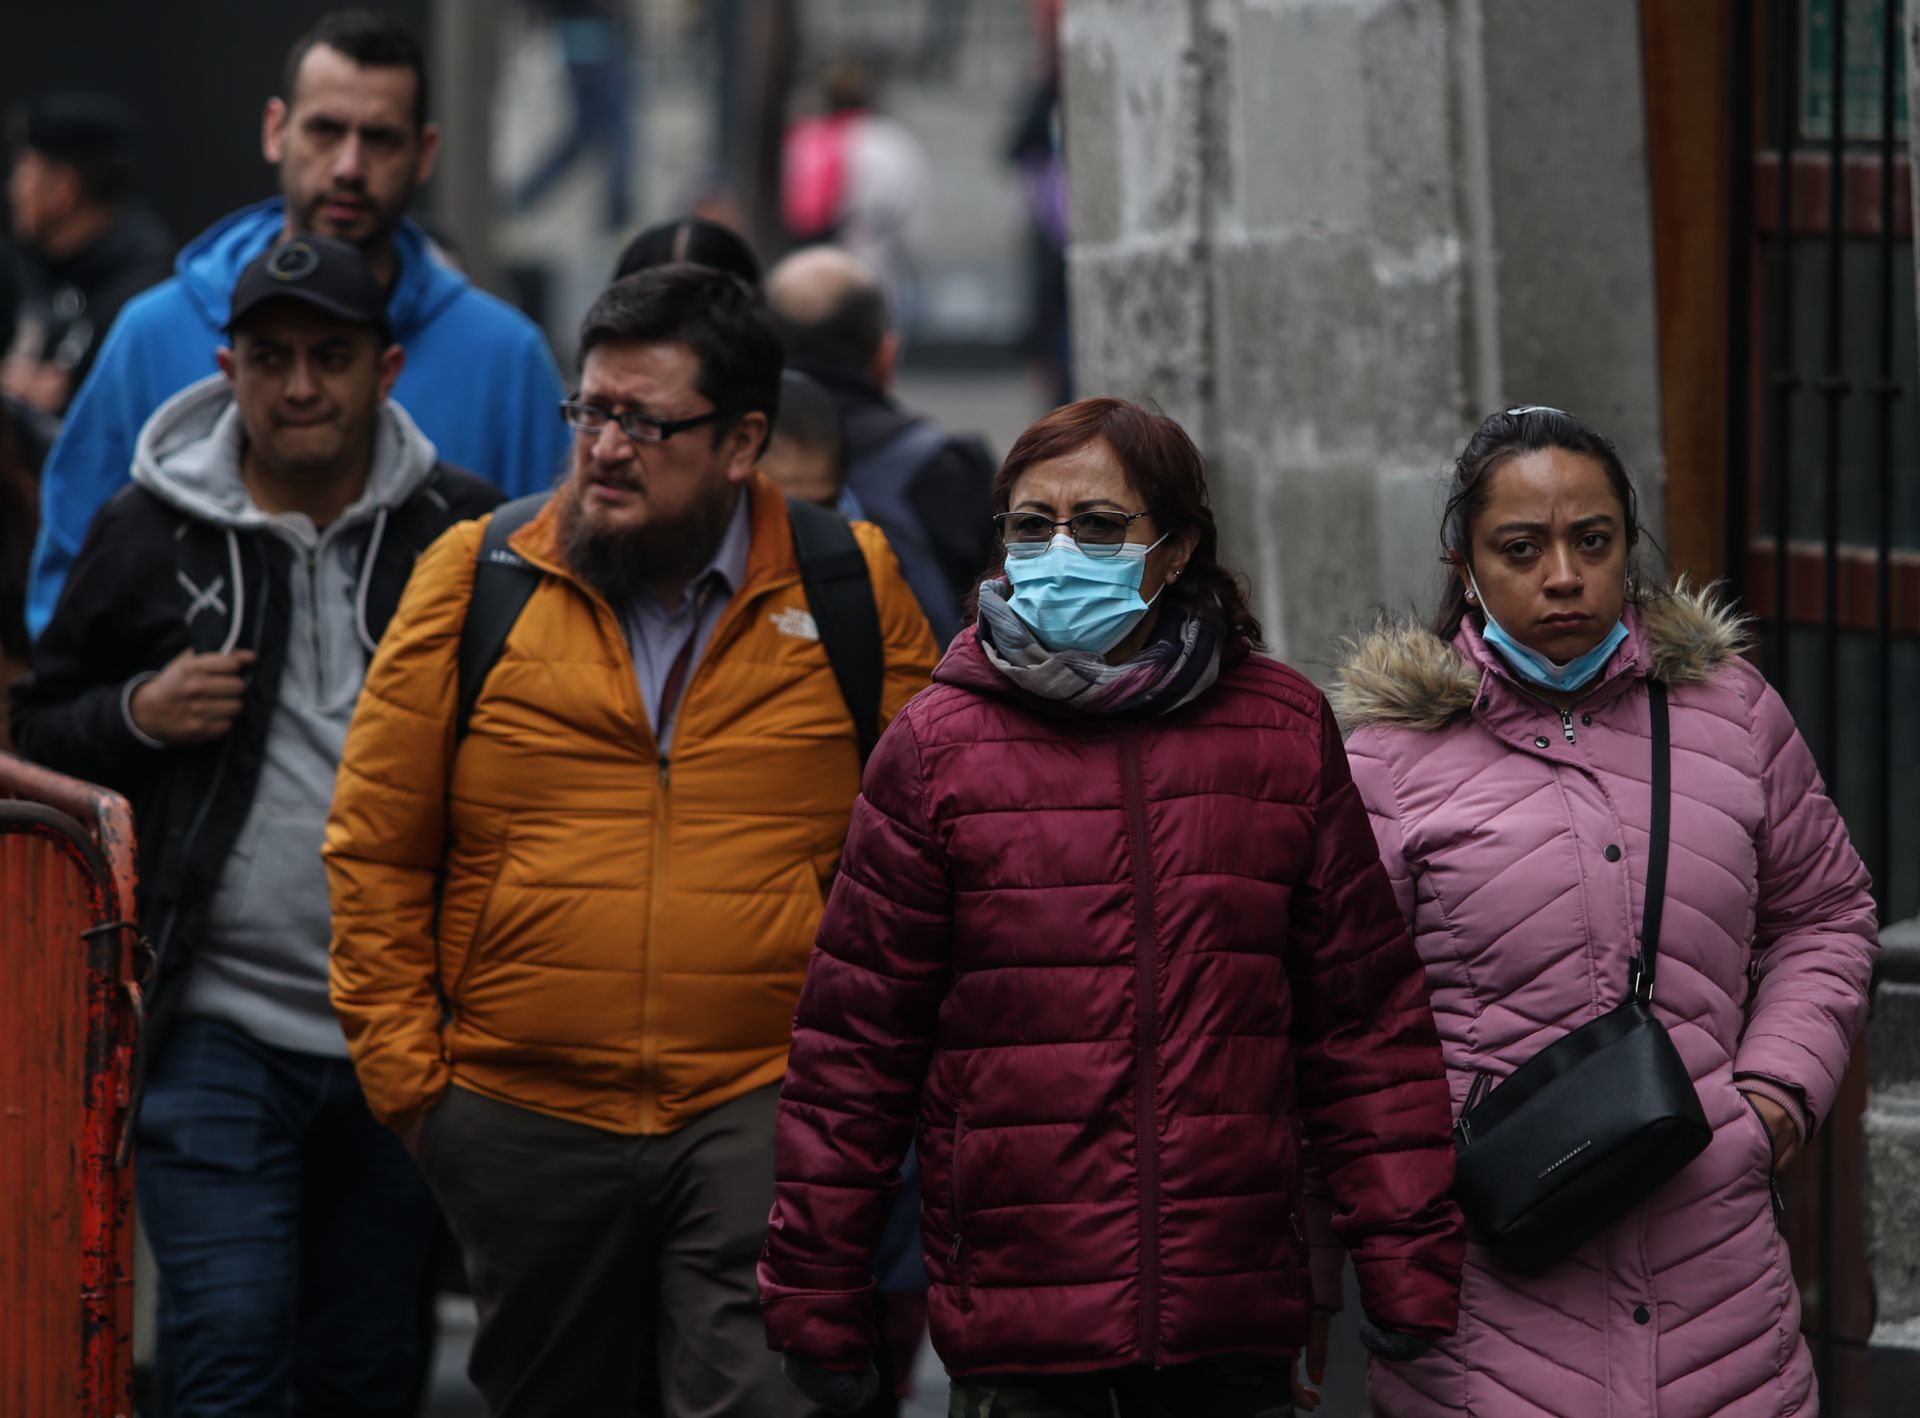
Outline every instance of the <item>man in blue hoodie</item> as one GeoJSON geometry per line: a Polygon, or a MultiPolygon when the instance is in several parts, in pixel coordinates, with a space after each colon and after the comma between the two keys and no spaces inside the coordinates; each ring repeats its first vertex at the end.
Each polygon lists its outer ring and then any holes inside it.
{"type": "Polygon", "coordinates": [[[176,261],[177,274],[124,307],[70,410],[63,433],[45,466],[26,620],[33,636],[43,631],[95,513],[129,479],[138,432],[151,414],[176,392],[214,372],[236,277],[253,258],[282,238],[309,230],[352,242],[388,291],[388,322],[407,359],[394,392],[446,460],[472,470],[513,496],[547,488],[562,467],[571,436],[557,412],[564,390],[541,333],[529,320],[435,259],[424,233],[403,215],[433,166],[440,133],[427,119],[428,79],[416,40],[391,17],[350,10],[328,14],[296,42],[289,56],[282,97],[268,100],[263,123],[263,153],[278,168],[282,196],[232,213],[189,244],[176,261]]]}

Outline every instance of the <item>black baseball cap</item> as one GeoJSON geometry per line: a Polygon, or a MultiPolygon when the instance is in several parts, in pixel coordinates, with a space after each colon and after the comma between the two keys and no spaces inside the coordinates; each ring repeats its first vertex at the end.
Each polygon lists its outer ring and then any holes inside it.
{"type": "Polygon", "coordinates": [[[226,330],[229,336],[245,317],[260,306],[279,299],[304,302],[347,321],[373,326],[384,342],[392,342],[387,316],[387,294],[356,247],[338,239],[314,233],[301,233],[270,248],[245,266],[234,287],[226,330]]]}

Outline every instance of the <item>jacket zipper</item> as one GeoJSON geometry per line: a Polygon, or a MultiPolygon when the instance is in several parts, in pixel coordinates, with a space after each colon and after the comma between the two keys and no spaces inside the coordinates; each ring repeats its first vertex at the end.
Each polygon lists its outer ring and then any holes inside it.
{"type": "Polygon", "coordinates": [[[1137,727],[1127,726],[1122,732],[1119,745],[1134,877],[1136,940],[1136,1110],[1139,1171],[1141,1272],[1140,1347],[1142,1364],[1155,1365],[1157,1349],[1158,1267],[1157,1209],[1158,1195],[1156,1119],[1157,1067],[1157,946],[1146,807],[1137,727]]]}
{"type": "Polygon", "coordinates": [[[1571,710],[1562,708],[1560,714],[1565,740],[1570,745],[1574,745],[1576,741],[1571,710]]]}
{"type": "Polygon", "coordinates": [[[1471,1083],[1455,1126],[1455,1132],[1459,1146],[1469,1146],[1472,1142],[1471,1114],[1492,1090],[1493,1080],[1489,1072],[1483,1070],[1476,1073],[1471,1083]]]}
{"type": "Polygon", "coordinates": [[[950,1160],[950,1207],[954,1230],[954,1238],[948,1257],[949,1265],[953,1269],[958,1306],[963,1311],[971,1311],[970,1281],[964,1251],[962,1224],[963,1209],[960,1164],[962,1140],[964,1136],[964,1114],[956,1110],[952,1154],[950,1160]]]}
{"type": "Polygon", "coordinates": [[[326,676],[320,623],[321,619],[318,580],[321,543],[304,550],[309,596],[309,636],[314,662],[316,704],[325,704],[327,695],[326,676]]]}
{"type": "Polygon", "coordinates": [[[659,757],[659,783],[654,802],[651,877],[648,894],[648,930],[643,967],[643,997],[641,1083],[641,1132],[655,1131],[658,1112],[657,1081],[657,1042],[654,1021],[657,995],[661,937],[665,915],[662,889],[668,878],[666,867],[669,837],[669,807],[670,761],[663,753],[659,757]]]}
{"type": "MultiPolygon", "coordinates": [[[[642,1014],[639,1081],[640,1131],[653,1132],[659,1111],[655,1085],[658,1052],[654,1035],[654,1008],[657,991],[657,964],[664,912],[660,887],[665,878],[663,866],[669,834],[667,796],[671,775],[669,755],[662,752],[639,692],[637,675],[624,625],[598,591],[584,591],[604,640],[615,648],[616,658],[624,666],[623,689],[641,749],[656,759],[658,782],[652,813],[652,876],[646,904],[646,934],[641,971],[642,1014]]],[[[699,666],[680,695],[684,705],[699,666]]]]}

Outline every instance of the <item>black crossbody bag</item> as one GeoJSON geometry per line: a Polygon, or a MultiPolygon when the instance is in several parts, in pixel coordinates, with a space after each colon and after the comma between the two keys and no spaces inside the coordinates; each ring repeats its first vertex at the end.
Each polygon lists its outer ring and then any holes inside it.
{"type": "Polygon", "coordinates": [[[1712,1136],[1693,1083],[1665,1028],[1650,1010],[1664,898],[1670,825],[1671,753],[1666,687],[1650,681],[1652,729],[1652,823],[1639,956],[1630,959],[1628,1000],[1540,1051],[1494,1088],[1487,1073],[1477,1075],[1455,1128],[1457,1201],[1473,1229],[1499,1262],[1518,1271],[1539,1271],[1557,1262],[1671,1178],[1707,1146],[1712,1136]]]}

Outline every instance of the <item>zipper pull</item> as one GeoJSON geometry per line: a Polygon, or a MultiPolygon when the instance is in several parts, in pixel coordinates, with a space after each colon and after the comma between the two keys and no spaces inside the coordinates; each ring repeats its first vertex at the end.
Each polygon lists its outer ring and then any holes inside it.
{"type": "Polygon", "coordinates": [[[664,790],[670,786],[670,760],[666,755],[662,755],[659,760],[659,777],[661,786],[664,790]]]}
{"type": "Polygon", "coordinates": [[[1571,711],[1563,708],[1560,712],[1564,736],[1567,743],[1572,746],[1576,742],[1571,711]]]}
{"type": "Polygon", "coordinates": [[[962,1245],[962,1239],[960,1234],[956,1232],[947,1262],[951,1265],[957,1263],[962,1245]]]}

